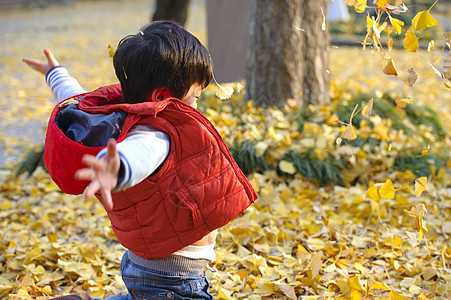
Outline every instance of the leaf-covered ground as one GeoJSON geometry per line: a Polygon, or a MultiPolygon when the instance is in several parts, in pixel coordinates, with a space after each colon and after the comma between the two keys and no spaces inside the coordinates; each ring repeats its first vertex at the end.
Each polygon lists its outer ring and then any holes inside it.
{"type": "MultiPolygon", "coordinates": [[[[331,106],[310,107],[302,113],[290,105],[280,109],[260,109],[244,103],[243,91],[236,92],[231,100],[223,102],[215,98],[213,85],[205,90],[200,109],[217,127],[239,161],[250,161],[248,179],[253,179],[260,199],[241,216],[219,231],[215,272],[207,272],[216,299],[326,299],[449,299],[451,292],[451,162],[449,158],[451,118],[451,93],[429,67],[424,58],[433,61],[440,55],[440,51],[413,53],[400,51],[393,54],[400,75],[394,78],[383,74],[384,61],[379,55],[357,48],[333,48],[331,54],[331,106]],[[348,122],[355,104],[366,104],[372,97],[374,101],[373,115],[365,116],[360,113],[353,120],[358,138],[354,141],[335,142],[347,127],[335,121],[348,122]],[[437,111],[438,124],[424,121],[421,126],[414,121],[431,114],[424,104],[437,111]],[[411,67],[420,77],[412,88],[403,79],[411,67]],[[307,169],[320,160],[331,167],[319,174],[307,169]],[[408,98],[413,101],[404,110],[396,108],[396,98],[408,98]],[[423,176],[428,178],[424,187],[416,181],[423,176]],[[340,184],[328,184],[334,177],[340,177],[340,184]],[[345,167],[336,168],[337,161],[345,167]]],[[[124,249],[117,243],[103,208],[95,201],[62,194],[40,167],[32,176],[11,177],[19,156],[43,140],[45,123],[52,106],[51,95],[41,77],[26,68],[20,61],[23,56],[39,57],[45,47],[51,47],[57,56],[87,90],[115,81],[106,45],[115,43],[126,34],[134,32],[149,19],[150,6],[146,1],[80,2],[70,7],[52,7],[42,10],[0,12],[0,38],[3,48],[0,57],[1,91],[0,146],[4,151],[0,183],[0,298],[43,299],[52,296],[76,292],[86,298],[110,296],[125,293],[119,272],[119,264],[124,249]]],[[[188,28],[205,41],[203,7],[195,1],[191,12],[198,18],[188,20],[188,28]]]]}

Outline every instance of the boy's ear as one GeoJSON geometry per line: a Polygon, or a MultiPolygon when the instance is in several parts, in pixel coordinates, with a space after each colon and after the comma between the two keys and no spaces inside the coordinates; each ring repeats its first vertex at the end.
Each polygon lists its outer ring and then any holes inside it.
{"type": "Polygon", "coordinates": [[[170,97],[172,97],[172,96],[168,90],[169,89],[163,88],[157,88],[152,92],[147,95],[146,100],[147,101],[154,102],[158,102],[170,97]]]}

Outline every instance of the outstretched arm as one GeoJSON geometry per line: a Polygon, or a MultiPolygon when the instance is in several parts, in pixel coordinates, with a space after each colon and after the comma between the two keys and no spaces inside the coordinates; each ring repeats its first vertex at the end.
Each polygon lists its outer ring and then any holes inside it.
{"type": "Polygon", "coordinates": [[[56,59],[50,49],[45,49],[44,54],[46,58],[46,61],[42,61],[37,59],[31,58],[23,58],[22,60],[29,66],[33,69],[46,76],[46,81],[51,89],[55,99],[59,102],[66,99],[86,92],[84,88],[80,85],[76,79],[70,76],[66,68],[62,67],[56,59]]]}
{"type": "Polygon", "coordinates": [[[49,70],[53,67],[59,66],[60,65],[58,61],[55,58],[53,54],[50,49],[44,49],[44,54],[47,60],[45,63],[45,61],[41,61],[37,59],[29,58],[23,58],[22,60],[29,66],[33,69],[43,74],[44,75],[46,75],[49,70]]]}
{"type": "Polygon", "coordinates": [[[111,138],[108,142],[106,155],[99,158],[91,155],[83,155],[83,163],[87,165],[89,168],[80,169],[75,173],[75,178],[79,180],[86,180],[91,181],[85,192],[85,197],[88,198],[92,197],[95,193],[100,192],[105,206],[110,211],[113,207],[111,192],[117,185],[120,166],[120,158],[116,146],[116,141],[111,138]]]}

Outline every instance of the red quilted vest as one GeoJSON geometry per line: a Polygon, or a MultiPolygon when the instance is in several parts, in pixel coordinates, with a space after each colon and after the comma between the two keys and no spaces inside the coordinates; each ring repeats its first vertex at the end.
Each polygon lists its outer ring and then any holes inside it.
{"type": "MultiPolygon", "coordinates": [[[[84,95],[79,104],[79,109],[91,113],[108,113],[120,110],[128,112],[118,139],[119,143],[133,124],[147,124],[170,135],[171,143],[170,153],[158,172],[135,186],[124,191],[112,193],[114,208],[107,212],[117,238],[122,245],[143,258],[152,259],[166,256],[197,241],[215,229],[223,226],[235,218],[256,200],[257,196],[251,185],[234,160],[224,142],[212,124],[197,110],[175,98],[168,98],[159,102],[146,102],[133,104],[119,103],[121,96],[120,85],[111,85],[84,95]]],[[[81,145],[65,137],[54,122],[56,114],[61,108],[57,106],[51,115],[46,138],[44,161],[52,178],[64,192],[76,194],[83,192],[88,183],[73,180],[74,172],[82,167],[81,158],[86,153],[96,154],[102,148],[92,148],[81,145]]],[[[95,195],[102,201],[101,195],[95,195]]]]}

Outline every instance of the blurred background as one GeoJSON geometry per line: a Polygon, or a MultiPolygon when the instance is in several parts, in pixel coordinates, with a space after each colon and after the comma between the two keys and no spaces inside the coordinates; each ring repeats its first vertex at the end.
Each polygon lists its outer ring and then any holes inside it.
{"type": "MultiPolygon", "coordinates": [[[[28,68],[20,59],[24,57],[44,58],[42,52],[45,47],[51,48],[58,59],[82,85],[87,90],[116,82],[107,47],[111,45],[115,47],[123,36],[137,32],[140,27],[150,22],[157,8],[157,1],[145,0],[11,0],[0,0],[0,43],[2,47],[0,54],[0,138],[0,168],[7,162],[11,163],[36,144],[43,141],[46,121],[53,105],[52,96],[42,77],[28,68]]],[[[219,83],[244,80],[250,18],[249,13],[250,1],[236,0],[190,0],[188,5],[185,27],[209,48],[215,65],[215,75],[219,83]]],[[[367,32],[365,14],[355,14],[353,7],[345,6],[343,1],[335,0],[328,12],[328,29],[332,46],[330,64],[331,79],[335,82],[350,82],[350,88],[356,83],[361,88],[372,88],[380,73],[370,80],[371,68],[380,72],[381,57],[364,59],[360,43],[367,32]],[[356,62],[355,57],[362,57],[361,61],[356,62]]],[[[432,10],[440,25],[423,31],[422,41],[437,39],[437,48],[443,47],[442,32],[451,31],[451,0],[441,0],[432,10]]],[[[420,0],[404,1],[409,7],[408,13],[396,17],[405,20],[405,29],[416,12],[428,9],[433,2],[420,0]]],[[[413,56],[403,49],[398,68],[409,69],[413,60],[418,60],[419,75],[422,67],[428,74],[432,72],[419,55],[413,56]]],[[[409,94],[433,93],[437,91],[433,86],[441,86],[437,80],[425,78],[421,83],[435,91],[427,92],[422,88],[409,90],[409,94]]],[[[406,87],[393,82],[386,82],[379,88],[404,90],[406,87]]],[[[403,35],[395,36],[395,47],[402,48],[403,35]]],[[[419,46],[424,50],[427,46],[427,42],[419,46]]]]}

